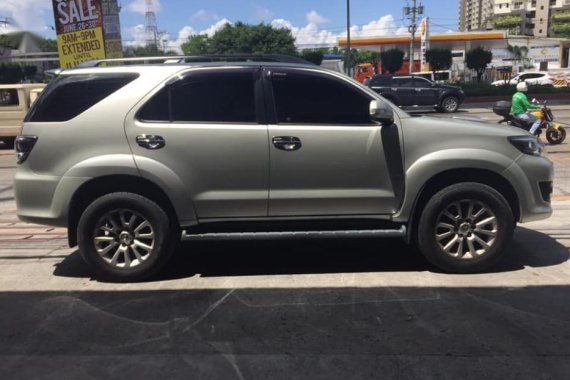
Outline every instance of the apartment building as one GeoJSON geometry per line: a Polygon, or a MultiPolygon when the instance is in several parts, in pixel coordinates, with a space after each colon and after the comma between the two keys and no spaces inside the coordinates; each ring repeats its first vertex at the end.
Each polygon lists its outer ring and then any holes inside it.
{"type": "Polygon", "coordinates": [[[570,0],[495,0],[493,10],[493,29],[499,29],[508,30],[510,35],[524,35],[538,37],[557,37],[566,38],[570,37],[570,0]]]}
{"type": "Polygon", "coordinates": [[[494,6],[493,0],[459,0],[459,29],[461,32],[482,30],[486,30],[492,28],[492,21],[494,6]]]}

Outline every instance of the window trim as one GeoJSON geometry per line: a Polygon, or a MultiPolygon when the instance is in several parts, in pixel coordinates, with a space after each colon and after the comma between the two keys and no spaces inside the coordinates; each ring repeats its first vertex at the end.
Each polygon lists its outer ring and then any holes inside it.
{"type": "MultiPolygon", "coordinates": [[[[142,124],[195,125],[257,125],[264,124],[262,121],[265,113],[261,97],[263,97],[263,90],[259,85],[262,68],[257,66],[233,66],[229,67],[212,67],[192,68],[183,72],[175,74],[168,78],[142,99],[140,105],[134,115],[134,120],[142,124]],[[255,121],[241,122],[217,121],[178,121],[172,119],[172,112],[169,112],[169,120],[145,120],[140,117],[140,114],[147,103],[151,101],[156,95],[167,87],[179,84],[197,74],[213,71],[231,72],[240,71],[250,71],[254,76],[254,103],[255,121]]],[[[171,96],[169,91],[169,108],[172,109],[171,100],[171,96]]]]}
{"type": "Polygon", "coordinates": [[[283,126],[312,126],[345,127],[349,126],[362,127],[378,126],[381,125],[371,120],[370,123],[330,124],[332,123],[297,123],[279,122],[277,108],[272,84],[271,73],[274,70],[295,73],[300,73],[304,74],[309,73],[313,75],[330,79],[347,86],[349,86],[369,99],[369,101],[378,100],[366,92],[350,81],[330,74],[330,73],[308,68],[284,67],[277,66],[275,67],[265,67],[263,76],[265,85],[265,97],[267,106],[268,118],[268,124],[283,126]]]}

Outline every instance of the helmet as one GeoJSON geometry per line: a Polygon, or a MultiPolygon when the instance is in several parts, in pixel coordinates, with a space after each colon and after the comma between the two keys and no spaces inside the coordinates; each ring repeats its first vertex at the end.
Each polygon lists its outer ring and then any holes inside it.
{"type": "Polygon", "coordinates": [[[526,82],[524,81],[520,82],[519,82],[516,87],[517,91],[523,92],[527,92],[528,90],[528,86],[526,82]]]}

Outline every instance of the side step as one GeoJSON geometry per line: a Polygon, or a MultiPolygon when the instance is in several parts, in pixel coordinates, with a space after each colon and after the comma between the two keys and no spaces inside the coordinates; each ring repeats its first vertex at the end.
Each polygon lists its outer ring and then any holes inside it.
{"type": "Polygon", "coordinates": [[[397,230],[350,230],[328,231],[294,231],[272,232],[233,232],[215,233],[189,234],[184,231],[182,237],[182,241],[198,241],[221,240],[260,240],[283,239],[313,239],[336,238],[377,238],[406,237],[406,226],[402,226],[397,230]]]}

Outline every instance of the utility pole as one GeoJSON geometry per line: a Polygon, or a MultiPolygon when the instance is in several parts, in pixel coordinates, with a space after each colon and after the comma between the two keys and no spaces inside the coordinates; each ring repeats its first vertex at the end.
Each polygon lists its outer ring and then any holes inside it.
{"type": "Polygon", "coordinates": [[[422,5],[416,6],[416,0],[412,0],[412,7],[408,6],[404,7],[404,14],[410,18],[411,22],[408,28],[409,33],[410,31],[411,37],[409,55],[409,73],[411,74],[413,73],[414,59],[414,46],[415,34],[417,30],[416,22],[417,22],[416,16],[424,14],[424,8],[422,5]]]}
{"type": "Polygon", "coordinates": [[[347,67],[347,73],[350,78],[351,76],[351,47],[350,26],[351,28],[350,21],[350,0],[347,0],[347,45],[346,58],[345,63],[347,67]]]}

